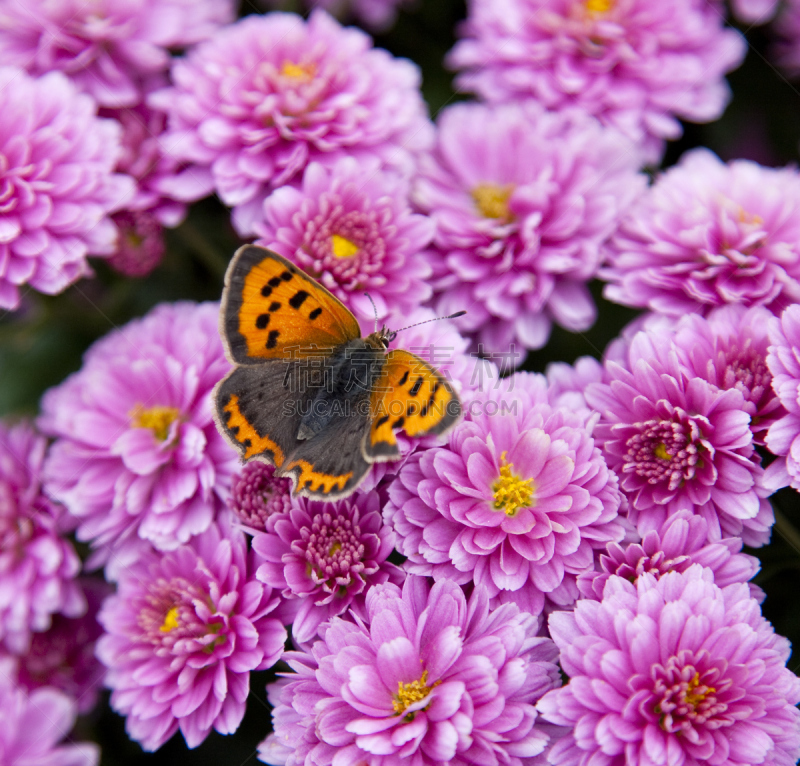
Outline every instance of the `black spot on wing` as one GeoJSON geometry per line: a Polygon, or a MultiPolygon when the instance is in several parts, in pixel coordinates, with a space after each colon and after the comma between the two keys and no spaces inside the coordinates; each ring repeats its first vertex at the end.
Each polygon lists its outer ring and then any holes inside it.
{"type": "Polygon", "coordinates": [[[290,281],[292,279],[293,273],[287,270],[281,273],[280,278],[281,279],[286,282],[290,281]]]}
{"type": "Polygon", "coordinates": [[[314,320],[322,313],[322,309],[319,307],[310,312],[309,317],[309,319],[314,320]]]}
{"type": "Polygon", "coordinates": [[[274,288],[278,287],[281,283],[281,278],[277,276],[270,279],[267,284],[271,287],[274,288]]]}
{"type": "Polygon", "coordinates": [[[268,326],[270,318],[270,314],[266,313],[267,314],[260,314],[257,318],[255,323],[257,328],[263,330],[268,326]]]}
{"type": "Polygon", "coordinates": [[[277,341],[279,334],[280,334],[278,330],[273,330],[269,333],[266,345],[266,349],[274,349],[277,345],[277,341]]]}
{"type": "Polygon", "coordinates": [[[299,290],[289,301],[289,305],[296,310],[300,308],[305,300],[309,297],[309,293],[303,290],[299,290]]]}
{"type": "Polygon", "coordinates": [[[268,286],[270,285],[265,285],[264,287],[263,285],[261,292],[262,296],[266,298],[270,296],[272,292],[272,287],[268,286]]]}
{"type": "Polygon", "coordinates": [[[409,374],[409,370],[407,369],[406,369],[403,374],[401,378],[398,382],[398,386],[403,386],[407,382],[409,374]]]}
{"type": "Polygon", "coordinates": [[[392,424],[392,427],[396,429],[396,428],[400,428],[404,425],[405,419],[402,415],[392,424]]]}
{"type": "Polygon", "coordinates": [[[421,376],[416,379],[416,380],[409,392],[411,396],[416,396],[422,386],[424,378],[421,376]]]}
{"type": "Polygon", "coordinates": [[[375,429],[379,428],[383,425],[389,420],[389,416],[388,415],[384,415],[375,422],[375,429]]]}
{"type": "Polygon", "coordinates": [[[277,301],[273,301],[270,305],[269,307],[269,311],[272,312],[278,311],[281,307],[281,303],[277,301]]]}

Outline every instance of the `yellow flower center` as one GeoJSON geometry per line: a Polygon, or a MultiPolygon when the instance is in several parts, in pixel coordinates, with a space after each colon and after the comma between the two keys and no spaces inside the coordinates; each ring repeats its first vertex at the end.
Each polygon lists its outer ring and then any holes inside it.
{"type": "Polygon", "coordinates": [[[393,707],[396,715],[402,715],[409,706],[424,699],[434,687],[438,685],[441,681],[437,681],[429,687],[427,684],[427,677],[428,671],[424,670],[419,680],[413,681],[408,683],[398,682],[398,691],[393,697],[393,707]]]}
{"type": "Polygon", "coordinates": [[[746,211],[740,207],[738,215],[739,222],[745,224],[750,224],[758,226],[762,225],[764,223],[763,218],[755,214],[751,214],[746,211]]]}
{"type": "Polygon", "coordinates": [[[513,185],[500,186],[495,184],[483,183],[473,188],[471,194],[478,210],[483,217],[496,219],[511,220],[513,216],[510,212],[508,205],[508,201],[514,189],[513,185]]]}
{"type": "Polygon", "coordinates": [[[348,239],[334,233],[331,237],[331,244],[333,255],[338,258],[348,258],[356,255],[359,251],[359,247],[354,243],[348,239]]]}
{"type": "Polygon", "coordinates": [[[659,443],[654,451],[655,457],[665,460],[670,461],[673,456],[669,454],[664,443],[659,443]]]}
{"type": "Polygon", "coordinates": [[[507,516],[514,516],[519,508],[532,507],[535,502],[534,497],[535,487],[533,478],[524,479],[513,473],[513,465],[506,462],[507,451],[501,453],[500,468],[500,476],[492,486],[494,501],[494,509],[503,510],[507,516]]]}
{"type": "Polygon", "coordinates": [[[614,0],[586,0],[586,8],[590,13],[597,14],[603,14],[608,12],[611,8],[613,6],[614,0]]]}
{"type": "Polygon", "coordinates": [[[716,688],[703,686],[703,691],[695,693],[695,691],[700,685],[700,678],[697,671],[694,676],[689,682],[688,687],[684,696],[685,701],[690,705],[696,708],[701,703],[710,695],[716,693],[716,688]]]}
{"type": "Polygon", "coordinates": [[[316,71],[316,67],[313,63],[303,64],[297,64],[286,60],[282,65],[281,70],[281,75],[291,78],[304,81],[310,81],[314,76],[316,71]]]}
{"type": "Polygon", "coordinates": [[[147,428],[153,431],[154,435],[159,441],[163,441],[167,438],[170,426],[179,416],[179,409],[171,407],[157,406],[146,409],[140,405],[138,405],[131,411],[130,416],[132,420],[132,427],[141,428],[147,428]]]}
{"type": "Polygon", "coordinates": [[[173,606],[167,613],[161,626],[159,627],[161,632],[167,633],[179,626],[178,617],[178,606],[173,606]]]}

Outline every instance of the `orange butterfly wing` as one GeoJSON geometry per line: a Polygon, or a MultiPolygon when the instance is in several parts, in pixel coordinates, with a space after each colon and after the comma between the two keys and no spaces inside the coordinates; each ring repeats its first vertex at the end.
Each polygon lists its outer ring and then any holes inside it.
{"type": "Polygon", "coordinates": [[[401,349],[387,352],[385,365],[372,393],[370,402],[372,422],[363,447],[365,458],[370,462],[395,459],[399,455],[394,430],[402,428],[410,436],[422,436],[443,433],[455,425],[461,413],[460,401],[448,382],[436,369],[419,357],[401,349]]]}
{"type": "Polygon", "coordinates": [[[274,359],[286,359],[329,353],[334,347],[361,336],[359,325],[352,313],[331,293],[289,261],[266,248],[255,245],[246,245],[237,250],[227,270],[221,308],[221,334],[226,340],[230,358],[238,364],[255,364],[274,359]]]}

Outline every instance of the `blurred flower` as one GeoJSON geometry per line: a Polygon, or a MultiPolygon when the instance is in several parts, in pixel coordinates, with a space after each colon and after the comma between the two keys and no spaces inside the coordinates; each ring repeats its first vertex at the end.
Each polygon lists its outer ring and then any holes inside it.
{"type": "Polygon", "coordinates": [[[218,432],[213,421],[210,391],[229,369],[218,333],[218,303],[194,304],[187,302],[158,306],[146,316],[108,334],[87,352],[82,369],[46,393],[42,401],[41,428],[54,438],[46,467],[46,487],[49,494],[63,503],[78,522],[77,538],[91,542],[96,551],[92,564],[103,564],[118,557],[122,548],[140,538],[166,551],[207,529],[217,511],[225,507],[232,474],[238,463],[236,453],[218,432]]]}
{"type": "Polygon", "coordinates": [[[800,680],[784,666],[790,654],[789,641],[775,633],[743,583],[719,589],[710,570],[694,565],[684,572],[671,572],[658,579],[647,573],[640,575],[635,585],[615,575],[607,583],[602,601],[586,600],[577,602],[574,613],[561,612],[550,616],[550,631],[561,652],[560,664],[570,678],[568,685],[547,694],[536,706],[545,719],[571,729],[553,748],[547,758],[552,765],[602,762],[611,766],[630,764],[763,764],[791,766],[800,755],[800,711],[795,706],[800,699],[800,680]]]}
{"type": "Polygon", "coordinates": [[[81,562],[69,541],[61,536],[64,512],[43,495],[40,482],[47,441],[26,424],[10,427],[0,424],[0,640],[6,649],[15,654],[24,654],[29,651],[32,633],[50,629],[53,616],[58,613],[75,618],[86,611],[86,602],[75,579],[80,572],[81,562]]]}
{"type": "Polygon", "coordinates": [[[608,470],[603,457],[584,428],[581,418],[565,410],[555,410],[542,400],[547,394],[542,376],[517,374],[493,391],[473,399],[467,419],[454,429],[445,447],[436,447],[411,456],[389,488],[389,501],[383,515],[399,535],[398,550],[409,558],[406,566],[409,572],[483,586],[491,596],[522,603],[536,616],[543,610],[546,598],[562,606],[576,599],[575,575],[592,568],[594,550],[622,537],[623,529],[616,521],[620,500],[616,476],[608,470]]]}
{"type": "MultiPolygon", "coordinates": [[[[375,32],[386,32],[395,24],[398,8],[414,6],[415,0],[304,0],[305,5],[309,8],[320,8],[339,18],[354,17],[363,26],[375,32]]],[[[260,0],[261,4],[267,7],[280,8],[286,6],[285,0],[260,0]]]]}
{"type": "Polygon", "coordinates": [[[243,533],[214,525],[188,543],[169,553],[150,551],[121,575],[117,593],[105,602],[98,618],[106,631],[97,643],[97,655],[107,668],[106,685],[112,689],[111,706],[127,718],[126,731],[148,751],[155,751],[180,728],[189,748],[197,747],[213,728],[222,734],[234,733],[243,718],[249,687],[249,672],[273,666],[283,651],[286,633],[279,621],[268,615],[278,603],[270,589],[255,581],[253,561],[248,561],[246,540],[243,533]]]}
{"type": "Polygon", "coordinates": [[[437,766],[442,763],[475,766],[500,763],[518,766],[543,752],[549,736],[537,726],[534,702],[560,682],[551,640],[536,637],[536,619],[508,603],[490,613],[486,590],[477,587],[468,602],[458,585],[444,580],[429,590],[423,578],[410,576],[401,590],[389,583],[371,588],[367,596],[367,621],[356,624],[335,617],[308,653],[290,652],[285,657],[297,675],[289,675],[269,689],[275,733],[262,744],[259,757],[265,762],[284,766],[347,764],[437,766]]]}
{"type": "Polygon", "coordinates": [[[233,20],[234,0],[102,0],[88,3],[82,0],[4,0],[0,4],[0,63],[16,65],[34,74],[42,74],[54,70],[62,71],[103,106],[116,107],[135,106],[143,97],[142,80],[169,69],[171,49],[182,48],[207,38],[220,26],[233,20]]]}
{"type": "Polygon", "coordinates": [[[648,193],[635,205],[608,246],[608,265],[599,275],[609,281],[603,293],[611,301],[676,316],[692,313],[703,314],[723,304],[764,305],[775,312],[800,299],[800,175],[795,168],[765,168],[744,159],[725,164],[708,150],[700,149],[685,153],[679,164],[660,175],[648,193]]]}
{"type": "Polygon", "coordinates": [[[754,25],[760,25],[766,23],[771,20],[779,6],[779,0],[730,0],[734,16],[739,21],[754,25]]]}
{"type": "Polygon", "coordinates": [[[0,666],[0,762],[17,766],[97,766],[100,754],[96,743],[76,742],[67,738],[75,723],[77,712],[75,703],[64,693],[52,687],[44,687],[31,691],[12,684],[9,679],[14,675],[8,662],[0,666]],[[65,744],[59,744],[65,739],[69,739],[65,744]]]}
{"type": "Polygon", "coordinates": [[[86,577],[80,581],[82,591],[88,603],[88,608],[83,616],[71,618],[55,614],[50,628],[43,632],[33,634],[30,650],[18,659],[18,682],[31,691],[42,686],[51,686],[61,690],[76,702],[79,713],[86,714],[96,705],[103,680],[104,669],[95,656],[95,643],[103,631],[96,617],[102,601],[113,589],[101,580],[86,577]]]}
{"type": "Polygon", "coordinates": [[[435,152],[422,160],[414,199],[437,223],[432,256],[437,311],[446,315],[465,308],[468,313],[456,322],[489,352],[507,350],[514,342],[533,350],[546,344],[553,321],[575,332],[592,326],[597,313],[586,283],[594,277],[601,261],[601,244],[614,232],[622,215],[645,186],[644,177],[637,173],[638,155],[627,139],[576,110],[563,114],[550,114],[533,102],[492,107],[480,104],[459,104],[443,110],[438,121],[438,142],[435,152]]]}
{"type": "Polygon", "coordinates": [[[148,103],[169,114],[169,130],[163,139],[166,152],[191,164],[170,190],[176,194],[177,183],[183,181],[181,200],[192,201],[216,191],[225,204],[234,207],[234,223],[241,234],[250,235],[261,214],[262,203],[269,191],[299,178],[309,161],[332,161],[347,155],[356,158],[377,157],[384,165],[410,171],[416,153],[429,146],[432,131],[419,90],[420,74],[415,65],[372,47],[370,38],[359,29],[343,28],[324,12],[317,10],[306,21],[292,14],[251,15],[225,28],[173,65],[173,87],[152,95],[148,103]]]}
{"type": "Polygon", "coordinates": [[[151,213],[144,211],[124,211],[114,215],[113,219],[119,230],[119,238],[116,252],[108,259],[109,265],[122,274],[131,277],[144,277],[158,266],[165,252],[162,227],[151,213]]]}
{"type": "Polygon", "coordinates": [[[293,481],[287,477],[275,477],[275,467],[255,460],[244,465],[239,474],[234,476],[228,501],[228,506],[231,510],[236,521],[243,526],[246,532],[265,531],[269,520],[278,515],[288,512],[291,506],[290,492],[293,481]]]}
{"type": "Polygon", "coordinates": [[[763,470],[758,463],[743,394],[734,387],[723,391],[701,378],[689,376],[676,357],[670,335],[641,331],[634,336],[621,363],[606,361],[606,382],[589,384],[585,400],[602,415],[593,432],[611,468],[620,478],[620,487],[629,500],[628,517],[642,535],[660,528],[668,516],[682,508],[705,517],[710,543],[726,537],[741,536],[747,545],[758,546],[768,542],[773,515],[762,484],[763,470]]]}
{"type": "MultiPolygon", "coordinates": [[[[742,542],[741,538],[731,537],[712,543],[708,543],[708,525],[705,519],[688,511],[679,511],[667,518],[661,529],[648,531],[640,543],[632,543],[624,546],[614,542],[608,544],[606,552],[600,555],[598,571],[583,573],[578,578],[578,587],[582,597],[602,600],[604,587],[611,576],[617,575],[635,584],[642,574],[648,573],[658,578],[671,571],[684,572],[694,563],[713,570],[714,582],[721,588],[734,583],[748,582],[761,569],[758,558],[741,553],[742,542]]],[[[766,595],[757,585],[750,583],[751,596],[761,603],[766,595]]]]}
{"type": "Polygon", "coordinates": [[[778,39],[775,49],[776,58],[778,63],[793,76],[797,76],[800,71],[800,0],[786,0],[781,5],[781,9],[772,26],[773,32],[778,39]]]}
{"type": "Polygon", "coordinates": [[[644,148],[650,161],[659,160],[664,140],[679,138],[682,132],[678,118],[696,122],[710,122],[720,117],[731,95],[723,74],[739,66],[747,52],[743,36],[724,26],[724,16],[714,4],[692,0],[672,0],[655,5],[649,0],[472,0],[462,34],[464,38],[449,55],[449,66],[463,70],[455,82],[461,90],[474,91],[489,102],[511,102],[531,96],[553,111],[574,105],[599,118],[605,124],[616,127],[644,148]]]}
{"type": "Polygon", "coordinates": [[[283,621],[292,623],[292,639],[302,645],[312,640],[317,634],[320,624],[349,609],[362,618],[366,617],[364,598],[369,587],[390,580],[399,584],[403,579],[402,571],[386,560],[394,548],[394,533],[381,519],[379,498],[376,492],[365,494],[360,492],[350,498],[332,503],[297,498],[289,512],[271,520],[266,532],[256,534],[253,539],[253,549],[264,561],[257,571],[258,579],[282,594],[286,601],[282,606],[283,621]]]}
{"type": "Polygon", "coordinates": [[[0,141],[0,309],[16,309],[20,302],[20,286],[28,284],[43,293],[57,294],[81,277],[90,273],[86,255],[108,256],[115,251],[117,231],[108,214],[125,206],[134,192],[131,178],[113,172],[120,153],[119,128],[114,122],[96,117],[93,99],[79,93],[63,75],[55,72],[36,79],[13,67],[0,67],[0,109],[4,115],[0,141]]]}
{"type": "Polygon", "coordinates": [[[286,257],[320,282],[362,319],[384,320],[390,312],[408,313],[431,297],[429,255],[424,252],[433,237],[434,225],[429,218],[411,212],[408,201],[408,182],[395,173],[381,171],[378,159],[359,161],[346,156],[328,168],[313,162],[304,171],[301,188],[284,186],[274,191],[264,202],[264,219],[255,223],[254,228],[260,239],[256,241],[286,257]]]}
{"type": "Polygon", "coordinates": [[[771,491],[789,485],[800,491],[800,413],[800,305],[795,304],[788,307],[779,318],[772,318],[769,325],[770,346],[766,362],[772,375],[772,386],[787,413],[770,427],[766,437],[766,447],[781,459],[774,461],[767,469],[766,482],[771,491]]]}

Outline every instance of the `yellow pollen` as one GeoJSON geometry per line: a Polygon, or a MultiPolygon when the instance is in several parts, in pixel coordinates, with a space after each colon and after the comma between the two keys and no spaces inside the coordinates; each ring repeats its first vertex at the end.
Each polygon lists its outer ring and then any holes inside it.
{"type": "Polygon", "coordinates": [[[311,63],[307,64],[297,64],[286,60],[281,67],[281,74],[284,76],[305,81],[310,81],[314,77],[316,70],[315,65],[311,63]]]}
{"type": "Polygon", "coordinates": [[[702,703],[706,698],[708,696],[716,693],[716,689],[713,687],[704,687],[705,691],[699,693],[695,693],[695,689],[700,686],[700,679],[699,674],[697,671],[694,676],[690,681],[684,698],[686,702],[696,708],[698,704],[702,703]]]}
{"type": "Polygon", "coordinates": [[[435,686],[442,682],[438,681],[427,687],[427,677],[428,671],[424,670],[419,680],[413,681],[408,683],[398,682],[398,689],[397,694],[393,695],[393,707],[396,715],[401,715],[411,705],[425,698],[435,686]]]}
{"type": "Polygon", "coordinates": [[[492,490],[494,498],[494,509],[503,510],[507,516],[514,516],[520,508],[531,508],[535,503],[534,495],[535,487],[533,478],[524,479],[513,473],[513,465],[506,462],[507,451],[501,453],[500,476],[492,486],[492,490]]]}
{"type": "Polygon", "coordinates": [[[154,435],[159,441],[163,441],[167,438],[170,426],[179,416],[179,409],[171,407],[157,406],[147,409],[143,408],[142,405],[137,405],[129,414],[132,420],[132,427],[141,428],[147,428],[153,431],[154,435]]]}
{"type": "Polygon", "coordinates": [[[738,217],[740,223],[744,223],[758,225],[762,225],[764,220],[760,216],[751,214],[746,211],[740,207],[738,217]]]}
{"type": "Polygon", "coordinates": [[[483,217],[510,221],[513,217],[508,206],[508,201],[514,189],[513,185],[500,186],[495,184],[483,183],[473,188],[471,194],[478,210],[483,217]]]}
{"type": "Polygon", "coordinates": [[[334,555],[341,550],[342,546],[341,542],[335,541],[330,547],[328,553],[329,557],[334,555]]]}
{"type": "Polygon", "coordinates": [[[331,243],[333,255],[338,258],[347,258],[355,256],[359,252],[360,248],[354,243],[348,239],[334,233],[331,237],[331,243]]]}
{"type": "Polygon", "coordinates": [[[608,12],[613,5],[614,0],[586,0],[586,8],[590,13],[601,14],[608,12]]]}
{"type": "Polygon", "coordinates": [[[661,443],[655,448],[654,453],[655,457],[665,460],[671,460],[673,456],[669,454],[664,443],[661,443]]]}
{"type": "Polygon", "coordinates": [[[178,617],[178,606],[174,606],[169,609],[160,628],[161,632],[167,633],[179,626],[178,617]]]}

